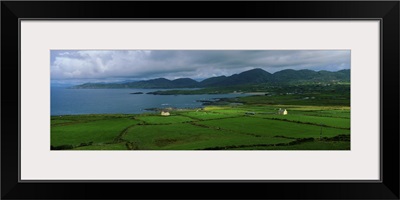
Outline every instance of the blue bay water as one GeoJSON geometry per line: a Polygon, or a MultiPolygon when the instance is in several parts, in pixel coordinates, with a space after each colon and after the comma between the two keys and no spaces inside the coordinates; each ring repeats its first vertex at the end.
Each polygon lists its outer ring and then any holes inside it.
{"type": "Polygon", "coordinates": [[[144,109],[149,108],[165,108],[169,107],[178,108],[193,108],[202,107],[202,103],[195,100],[212,100],[216,98],[230,98],[242,96],[246,94],[237,94],[187,95],[156,95],[146,94],[148,92],[156,91],[162,89],[75,89],[59,88],[53,87],[51,90],[51,115],[65,115],[88,114],[115,114],[119,113],[124,114],[132,114],[136,113],[151,112],[144,109]],[[129,94],[135,92],[143,92],[144,94],[129,94]]]}

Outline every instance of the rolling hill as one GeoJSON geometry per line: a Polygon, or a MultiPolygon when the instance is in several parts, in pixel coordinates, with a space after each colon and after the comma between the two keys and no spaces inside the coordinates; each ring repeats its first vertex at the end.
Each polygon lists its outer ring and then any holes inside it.
{"type": "Polygon", "coordinates": [[[350,70],[348,69],[335,72],[326,71],[298,70],[288,69],[276,72],[272,74],[260,68],[250,70],[229,76],[225,76],[211,77],[199,82],[189,78],[183,78],[172,80],[170,80],[163,78],[152,79],[143,81],[116,83],[87,83],[80,85],[74,86],[71,88],[84,89],[111,88],[189,88],[197,88],[220,87],[249,85],[253,85],[267,83],[276,84],[285,83],[316,82],[331,82],[335,81],[348,82],[350,81],[350,70]]]}

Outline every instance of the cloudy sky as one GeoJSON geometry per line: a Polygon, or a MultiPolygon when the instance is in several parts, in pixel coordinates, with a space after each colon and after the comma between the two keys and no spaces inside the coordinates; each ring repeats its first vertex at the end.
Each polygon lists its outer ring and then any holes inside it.
{"type": "Polygon", "coordinates": [[[77,51],[73,50],[51,50],[51,81],[55,84],[78,84],[88,82],[110,82],[130,80],[144,80],[162,77],[172,79],[186,77],[198,80],[215,76],[225,75],[229,75],[256,68],[261,68],[271,73],[285,69],[303,69],[337,71],[343,69],[350,69],[350,50],[241,50],[134,50],[120,50],[116,51],[96,50],[81,50],[77,51]]]}

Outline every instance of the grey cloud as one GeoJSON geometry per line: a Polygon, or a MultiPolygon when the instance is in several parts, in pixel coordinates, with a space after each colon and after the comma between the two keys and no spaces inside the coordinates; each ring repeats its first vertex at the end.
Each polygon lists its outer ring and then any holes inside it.
{"type": "Polygon", "coordinates": [[[301,69],[324,70],[334,71],[350,68],[350,50],[177,50],[129,51],[125,50],[113,51],[91,51],[51,51],[51,80],[58,80],[85,79],[113,79],[118,80],[122,78],[129,79],[148,79],[152,78],[163,77],[172,79],[184,77],[188,77],[196,79],[201,79],[214,76],[229,75],[254,68],[261,68],[272,73],[278,71],[285,69],[301,69]]]}

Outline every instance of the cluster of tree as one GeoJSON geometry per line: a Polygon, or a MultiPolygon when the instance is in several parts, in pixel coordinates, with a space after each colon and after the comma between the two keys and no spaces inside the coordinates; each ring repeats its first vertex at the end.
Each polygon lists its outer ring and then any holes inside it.
{"type": "Polygon", "coordinates": [[[90,142],[86,143],[82,143],[78,145],[74,146],[75,145],[65,145],[55,146],[51,145],[50,148],[52,150],[66,150],[73,149],[79,147],[89,146],[93,144],[93,142],[90,142]]]}
{"type": "Polygon", "coordinates": [[[55,146],[51,145],[50,149],[53,150],[65,150],[72,149],[75,147],[72,145],[65,145],[55,146]]]}
{"type": "Polygon", "coordinates": [[[319,140],[324,141],[350,141],[350,134],[341,134],[333,137],[327,138],[329,137],[324,137],[319,140]]]}
{"type": "Polygon", "coordinates": [[[140,143],[136,141],[132,141],[134,142],[126,142],[126,144],[125,144],[127,149],[130,150],[138,150],[142,149],[140,147],[140,143]]]}
{"type": "Polygon", "coordinates": [[[299,138],[295,140],[288,143],[269,144],[263,144],[245,145],[234,145],[224,146],[210,147],[202,149],[203,150],[224,150],[231,149],[244,148],[259,147],[278,146],[288,146],[300,144],[306,142],[312,142],[316,140],[313,138],[299,138]]]}

